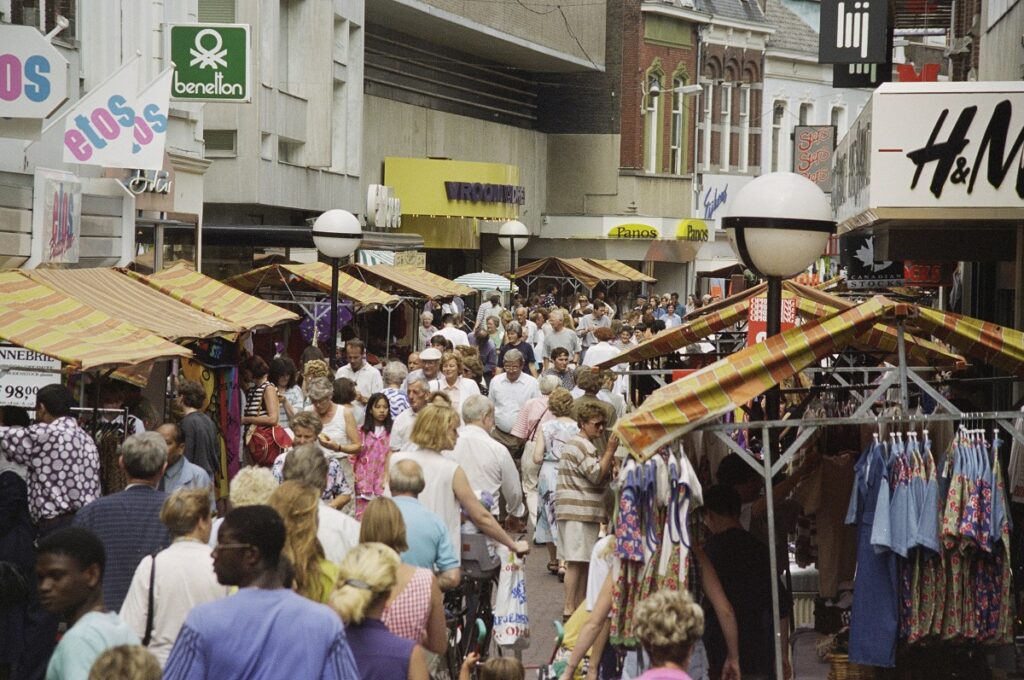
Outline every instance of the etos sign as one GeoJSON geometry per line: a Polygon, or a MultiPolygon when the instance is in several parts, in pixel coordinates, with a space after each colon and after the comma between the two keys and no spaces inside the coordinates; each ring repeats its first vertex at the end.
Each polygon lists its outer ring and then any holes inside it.
{"type": "Polygon", "coordinates": [[[19,25],[0,24],[0,118],[45,118],[65,101],[67,94],[67,81],[68,63],[41,33],[35,27],[19,25]]]}

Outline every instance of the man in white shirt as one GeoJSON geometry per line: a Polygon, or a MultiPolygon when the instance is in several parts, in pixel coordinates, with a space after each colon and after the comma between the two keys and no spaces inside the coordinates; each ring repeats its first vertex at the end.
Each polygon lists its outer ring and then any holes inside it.
{"type": "Polygon", "coordinates": [[[336,374],[336,378],[347,378],[355,383],[357,394],[353,407],[353,414],[358,425],[362,425],[365,405],[370,396],[384,389],[383,381],[380,371],[365,362],[365,345],[361,339],[351,339],[345,343],[346,356],[348,363],[339,368],[336,374]]]}
{"type": "MultiPolygon", "coordinates": [[[[322,545],[327,559],[336,564],[353,548],[359,544],[360,523],[348,515],[331,507],[321,500],[318,510],[318,524],[317,537],[322,545]]],[[[321,495],[326,488],[329,464],[320,447],[314,443],[297,446],[287,455],[282,471],[282,476],[285,481],[296,481],[315,488],[321,495]]]]}
{"type": "Polygon", "coordinates": [[[420,369],[410,371],[406,378],[403,388],[407,391],[412,381],[420,379],[428,384],[440,376],[440,367],[442,356],[441,351],[434,347],[429,347],[418,354],[418,358],[421,365],[420,369]]]}
{"type": "Polygon", "coordinates": [[[415,378],[408,384],[407,393],[411,407],[404,410],[394,420],[390,437],[390,447],[392,451],[399,451],[407,447],[417,414],[426,405],[429,394],[428,384],[424,378],[415,378]]]}
{"type": "Polygon", "coordinates": [[[527,400],[540,396],[539,386],[536,378],[523,371],[524,356],[517,350],[513,349],[506,352],[503,359],[503,372],[492,379],[489,390],[489,398],[493,402],[495,427],[491,434],[494,439],[506,447],[513,458],[518,459],[522,455],[524,444],[523,440],[510,434],[516,423],[520,409],[527,400]]]}
{"type": "Polygon", "coordinates": [[[530,320],[527,308],[521,306],[516,308],[516,319],[522,328],[525,336],[524,340],[532,346],[536,345],[537,324],[530,320]]]}
{"type": "Polygon", "coordinates": [[[445,314],[442,320],[443,324],[443,328],[436,333],[451,342],[453,346],[470,346],[467,333],[459,328],[461,319],[458,315],[452,314],[445,314]]]}
{"type": "MultiPolygon", "coordinates": [[[[489,433],[494,428],[494,406],[486,396],[474,395],[466,399],[462,407],[462,414],[465,425],[459,430],[459,436],[454,450],[444,452],[444,456],[459,464],[463,469],[475,493],[487,492],[495,499],[502,498],[508,515],[519,518],[525,514],[525,509],[519,475],[515,463],[506,447],[494,440],[489,433]]],[[[497,502],[492,509],[492,514],[498,517],[499,509],[497,502]]]]}
{"type": "Polygon", "coordinates": [[[577,332],[581,338],[584,353],[598,342],[594,335],[594,329],[602,327],[611,328],[611,320],[607,313],[607,306],[602,302],[598,301],[593,304],[593,312],[582,317],[577,328],[577,332]]]}
{"type": "Polygon", "coordinates": [[[501,297],[499,291],[495,290],[488,293],[488,301],[482,303],[478,310],[474,330],[478,328],[485,327],[485,321],[488,316],[499,316],[502,310],[500,301],[501,297]]]}

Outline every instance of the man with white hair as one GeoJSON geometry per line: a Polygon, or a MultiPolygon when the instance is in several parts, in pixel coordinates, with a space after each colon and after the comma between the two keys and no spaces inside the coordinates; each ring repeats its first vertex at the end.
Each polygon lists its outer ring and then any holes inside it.
{"type": "MultiPolygon", "coordinates": [[[[496,500],[500,497],[503,501],[508,515],[519,519],[526,514],[518,471],[507,448],[493,439],[489,433],[494,427],[494,406],[486,396],[472,395],[465,400],[462,407],[462,414],[465,425],[459,430],[459,436],[454,450],[442,454],[461,466],[466,474],[471,487],[476,493],[487,492],[496,500]]],[[[492,508],[492,514],[499,515],[499,508],[497,502],[492,508]]]]}
{"type": "Polygon", "coordinates": [[[573,331],[565,327],[564,313],[560,310],[553,310],[549,315],[548,320],[552,330],[545,333],[544,356],[544,366],[545,370],[551,366],[551,351],[558,347],[564,347],[569,353],[571,363],[578,363],[581,345],[579,336],[573,331]]]}
{"type": "Polygon", "coordinates": [[[489,385],[489,398],[493,402],[495,427],[492,433],[492,437],[507,448],[513,458],[518,459],[522,454],[524,442],[511,434],[521,408],[528,400],[540,395],[537,379],[523,371],[524,359],[522,353],[513,349],[506,352],[503,359],[503,373],[494,377],[489,385]]]}
{"type": "Polygon", "coordinates": [[[524,339],[531,345],[536,345],[536,335],[538,328],[536,323],[529,319],[529,311],[526,307],[520,306],[515,309],[516,320],[520,325],[523,330],[524,339]]]}
{"type": "Polygon", "coordinates": [[[390,447],[392,451],[399,451],[405,449],[408,445],[417,414],[421,411],[426,404],[430,392],[428,384],[424,378],[414,378],[409,382],[407,391],[410,407],[404,410],[394,419],[390,437],[390,447]]]}
{"type": "Polygon", "coordinates": [[[437,334],[445,338],[452,343],[453,347],[466,346],[470,345],[467,333],[459,327],[462,318],[454,314],[445,314],[442,320],[443,325],[442,329],[438,330],[437,334]]]}

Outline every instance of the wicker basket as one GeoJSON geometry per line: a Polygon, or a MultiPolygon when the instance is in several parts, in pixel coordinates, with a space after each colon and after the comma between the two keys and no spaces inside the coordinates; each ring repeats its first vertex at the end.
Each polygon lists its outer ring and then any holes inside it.
{"type": "Polygon", "coordinates": [[[873,667],[850,663],[848,655],[844,654],[831,653],[826,657],[830,663],[830,669],[828,675],[828,680],[874,680],[875,676],[873,667]]]}

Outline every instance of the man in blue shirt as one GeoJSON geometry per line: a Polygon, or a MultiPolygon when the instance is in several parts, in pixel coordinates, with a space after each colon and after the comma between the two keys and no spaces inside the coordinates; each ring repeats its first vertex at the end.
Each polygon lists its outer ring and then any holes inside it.
{"type": "Polygon", "coordinates": [[[106,558],[102,542],[90,531],[75,526],[54,531],[39,541],[36,570],[40,603],[50,613],[62,615],[69,627],[51,657],[46,671],[46,680],[86,680],[95,659],[107,649],[121,645],[139,645],[140,641],[133,631],[116,613],[106,611],[101,588],[106,558]]]}
{"type": "Polygon", "coordinates": [[[284,586],[281,554],[285,541],[284,522],[274,509],[264,505],[239,507],[229,513],[220,527],[217,544],[213,551],[214,569],[220,584],[240,587],[239,593],[227,598],[195,606],[185,620],[164,670],[164,680],[276,680],[280,678],[316,678],[322,680],[359,680],[360,675],[348,644],[340,617],[330,607],[308,600],[284,586]]]}
{"type": "Polygon", "coordinates": [[[74,518],[74,525],[90,529],[102,542],[108,559],[103,578],[103,596],[105,604],[113,610],[119,611],[127,593],[136,569],[143,557],[157,552],[169,546],[171,541],[170,533],[160,519],[160,511],[168,495],[157,489],[167,465],[167,448],[163,438],[155,432],[145,432],[127,438],[122,446],[119,462],[128,480],[125,490],[93,501],[80,510],[74,518]]]}
{"type": "Polygon", "coordinates": [[[167,467],[159,485],[159,489],[169,494],[180,488],[192,489],[196,488],[211,489],[211,480],[209,475],[202,467],[191,462],[184,456],[185,438],[181,429],[176,423],[165,423],[156,430],[163,438],[167,447],[167,467]]]}
{"type": "Polygon", "coordinates": [[[406,541],[408,548],[401,556],[402,561],[411,565],[429,569],[437,574],[440,587],[445,590],[454,588],[459,585],[461,575],[459,558],[449,536],[448,531],[441,519],[422,505],[416,497],[426,488],[421,466],[413,460],[402,460],[391,466],[389,474],[389,485],[392,496],[402,515],[406,525],[406,541]]]}

